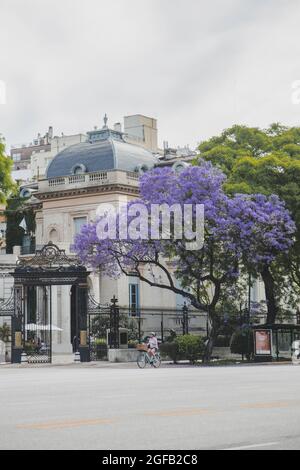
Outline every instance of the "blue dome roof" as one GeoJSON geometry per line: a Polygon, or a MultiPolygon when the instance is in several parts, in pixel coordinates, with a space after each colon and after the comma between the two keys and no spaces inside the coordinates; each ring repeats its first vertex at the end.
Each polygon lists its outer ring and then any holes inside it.
{"type": "Polygon", "coordinates": [[[97,131],[89,132],[87,142],[76,144],[67,148],[56,155],[48,167],[46,174],[47,179],[70,175],[75,173],[77,168],[87,173],[117,169],[129,171],[135,171],[140,167],[152,168],[158,159],[149,151],[141,147],[127,143],[123,138],[121,133],[107,129],[97,131]]]}

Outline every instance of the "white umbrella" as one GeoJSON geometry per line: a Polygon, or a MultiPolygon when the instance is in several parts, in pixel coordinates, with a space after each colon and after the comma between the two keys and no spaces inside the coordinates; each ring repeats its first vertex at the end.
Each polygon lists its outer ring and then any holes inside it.
{"type": "Polygon", "coordinates": [[[47,324],[49,325],[42,325],[31,323],[25,325],[25,329],[28,331],[51,331],[49,330],[56,331],[63,331],[62,329],[57,326],[52,324],[53,325],[47,324]]]}
{"type": "Polygon", "coordinates": [[[63,329],[57,326],[52,324],[53,325],[48,324],[47,326],[46,324],[46,329],[49,330],[51,329],[53,331],[63,331],[63,329]]]}
{"type": "Polygon", "coordinates": [[[28,324],[25,325],[25,330],[30,331],[34,331],[38,330],[43,329],[42,326],[43,325],[39,325],[32,323],[28,324]]]}

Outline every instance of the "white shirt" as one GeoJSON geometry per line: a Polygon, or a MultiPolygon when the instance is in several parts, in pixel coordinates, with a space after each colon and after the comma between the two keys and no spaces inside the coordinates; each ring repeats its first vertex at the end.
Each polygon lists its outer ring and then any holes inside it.
{"type": "Polygon", "coordinates": [[[149,344],[151,349],[154,348],[158,349],[158,343],[157,338],[153,336],[154,337],[150,337],[149,340],[149,344]]]}

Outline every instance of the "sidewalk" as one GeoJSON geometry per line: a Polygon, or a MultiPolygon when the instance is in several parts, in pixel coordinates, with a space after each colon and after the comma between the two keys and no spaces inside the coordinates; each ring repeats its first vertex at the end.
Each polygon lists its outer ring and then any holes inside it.
{"type": "Polygon", "coordinates": [[[133,368],[137,368],[137,364],[135,362],[127,363],[113,363],[106,361],[99,361],[95,362],[87,362],[83,363],[79,362],[69,362],[35,363],[18,364],[4,363],[0,363],[0,370],[5,368],[6,369],[12,369],[42,368],[64,367],[81,368],[91,368],[89,367],[98,368],[112,369],[117,368],[126,368],[130,369],[133,368]]]}
{"type": "MultiPolygon", "coordinates": [[[[136,369],[137,366],[136,362],[131,362],[125,363],[117,362],[99,361],[80,363],[82,362],[75,362],[71,360],[67,361],[64,357],[62,361],[56,360],[51,363],[12,364],[10,363],[0,363],[0,368],[20,368],[24,369],[29,368],[61,367],[84,368],[91,368],[89,367],[105,369],[136,369]]],[[[267,366],[292,365],[291,361],[278,361],[270,362],[246,363],[240,362],[228,364],[221,364],[213,363],[205,364],[199,363],[195,364],[191,364],[187,361],[182,361],[176,364],[172,363],[169,361],[162,361],[161,368],[205,368],[244,367],[267,366]]]]}

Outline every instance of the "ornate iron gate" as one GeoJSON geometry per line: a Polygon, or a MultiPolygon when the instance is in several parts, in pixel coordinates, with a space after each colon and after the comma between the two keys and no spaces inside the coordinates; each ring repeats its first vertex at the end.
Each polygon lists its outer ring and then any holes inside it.
{"type": "Polygon", "coordinates": [[[110,304],[102,305],[95,300],[90,294],[88,300],[88,336],[89,342],[90,360],[93,361],[103,360],[107,359],[107,352],[109,348],[119,348],[119,324],[120,320],[119,315],[119,309],[117,305],[117,300],[114,296],[110,304]]]}
{"type": "Polygon", "coordinates": [[[20,359],[15,358],[17,350],[20,356],[22,351],[26,352],[29,363],[47,363],[51,362],[51,352],[52,320],[51,303],[49,297],[51,294],[51,288],[44,288],[43,297],[43,301],[48,304],[43,314],[37,312],[35,308],[36,307],[35,290],[26,288],[22,292],[14,288],[10,298],[0,304],[0,323],[1,331],[5,333],[5,327],[8,331],[8,339],[5,343],[9,343],[7,350],[9,358],[14,362],[19,362],[20,359]]]}
{"type": "Polygon", "coordinates": [[[13,331],[14,321],[13,323],[14,315],[14,294],[12,291],[11,297],[5,300],[0,303],[0,340],[2,340],[5,345],[5,359],[4,357],[5,362],[10,362],[12,357],[12,342],[14,333],[13,331]]]}
{"type": "Polygon", "coordinates": [[[21,362],[21,353],[26,352],[29,362],[51,362],[52,356],[52,332],[60,330],[58,326],[52,323],[52,286],[61,286],[70,285],[75,288],[75,333],[78,340],[76,350],[80,355],[80,359],[83,363],[89,360],[89,349],[87,343],[87,277],[89,273],[79,260],[75,257],[67,255],[64,251],[50,242],[40,250],[36,250],[35,256],[20,258],[12,275],[14,279],[14,326],[12,362],[21,362]]]}
{"type": "Polygon", "coordinates": [[[24,351],[27,355],[28,363],[51,363],[52,355],[52,331],[55,326],[52,322],[52,307],[51,294],[52,296],[51,286],[38,286],[34,288],[25,287],[24,297],[25,309],[25,314],[23,317],[23,347],[24,351]]]}
{"type": "Polygon", "coordinates": [[[95,300],[90,294],[88,300],[88,340],[89,344],[90,360],[95,361],[103,360],[107,359],[107,331],[110,326],[110,309],[109,305],[102,305],[95,300]]]}

